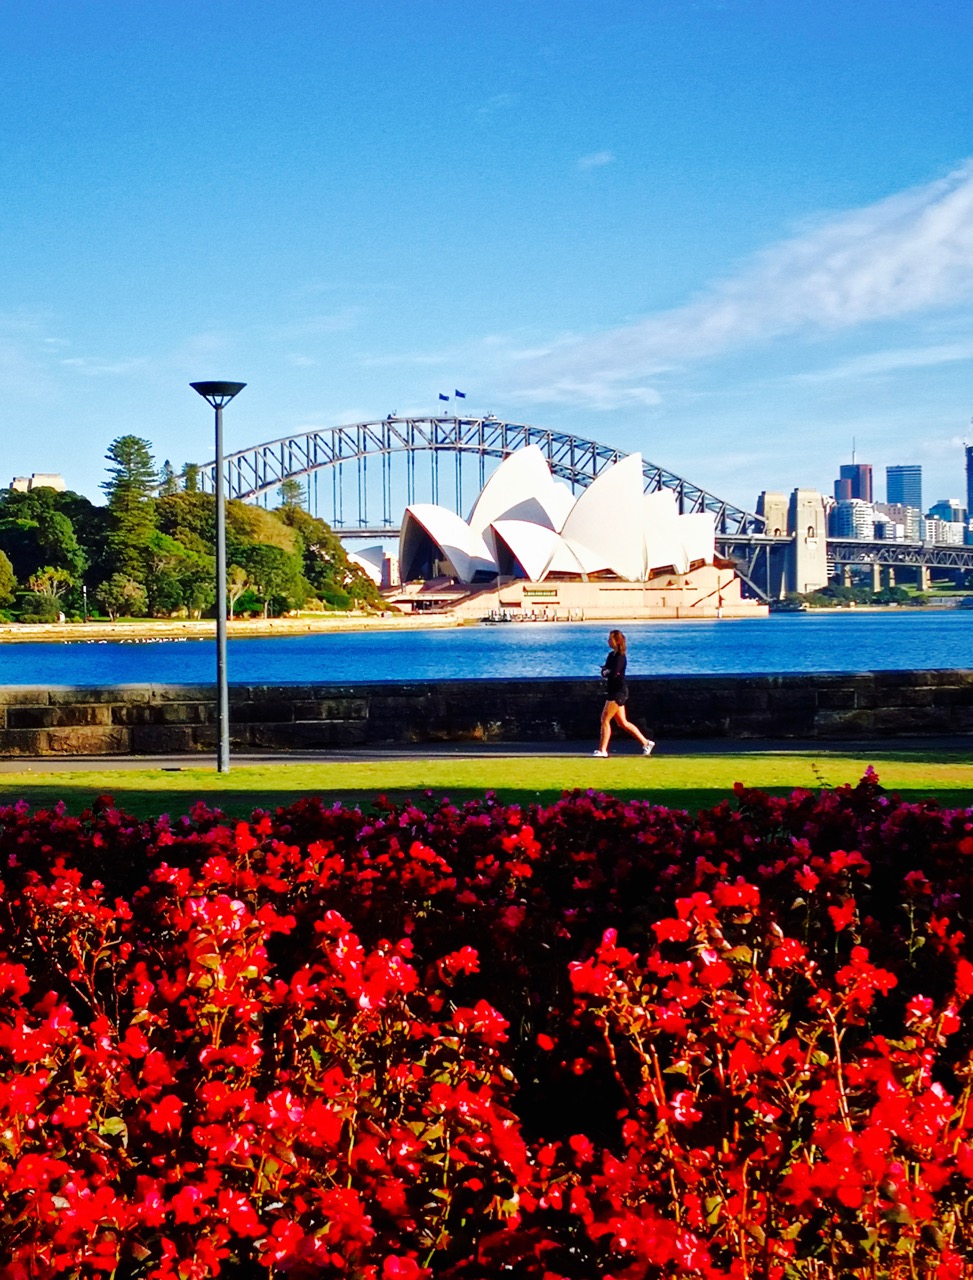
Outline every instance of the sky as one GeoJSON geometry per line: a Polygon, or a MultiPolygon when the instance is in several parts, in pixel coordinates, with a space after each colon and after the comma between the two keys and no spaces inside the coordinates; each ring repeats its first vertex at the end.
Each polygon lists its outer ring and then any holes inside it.
{"type": "Polygon", "coordinates": [[[0,42],[0,483],[35,472],[62,472],[69,486],[100,502],[109,442],[128,432],[147,438],[159,463],[212,459],[212,414],[186,384],[208,378],[248,383],[224,416],[227,452],[319,427],[444,409],[437,395],[465,390],[464,410],[569,432],[634,452],[749,510],[760,490],[810,486],[829,493],[841,462],[872,462],[882,499],[886,464],[922,464],[925,504],[964,493],[962,442],[973,435],[973,12],[964,0],[528,0],[40,0],[5,0],[0,42]]]}

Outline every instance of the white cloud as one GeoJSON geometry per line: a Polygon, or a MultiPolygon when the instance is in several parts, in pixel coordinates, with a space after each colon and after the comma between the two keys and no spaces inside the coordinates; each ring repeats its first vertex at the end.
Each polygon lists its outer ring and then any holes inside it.
{"type": "Polygon", "coordinates": [[[794,376],[793,381],[804,383],[819,383],[884,375],[902,370],[935,366],[973,359],[973,339],[968,341],[917,347],[887,349],[856,356],[825,369],[803,373],[794,376]]]}
{"type": "Polygon", "coordinates": [[[661,395],[654,388],[642,386],[622,386],[611,380],[581,380],[564,378],[556,382],[524,391],[519,398],[527,402],[575,404],[582,403],[589,408],[597,410],[612,410],[636,406],[655,406],[661,402],[661,395]]]}
{"type": "Polygon", "coordinates": [[[608,165],[614,162],[616,157],[610,150],[603,150],[580,157],[577,163],[578,170],[586,171],[608,165]]]}
{"type": "Polygon", "coordinates": [[[782,336],[826,333],[957,304],[973,296],[973,161],[968,161],[946,177],[829,218],[758,253],[735,274],[714,283],[694,301],[599,335],[551,345],[547,355],[522,364],[518,376],[530,387],[557,385],[563,377],[591,383],[624,382],[661,372],[675,362],[682,364],[782,336]]]}
{"type": "Polygon", "coordinates": [[[61,365],[87,376],[111,376],[124,375],[142,369],[147,363],[144,358],[132,358],[125,360],[110,360],[88,357],[73,357],[60,360],[61,365]]]}
{"type": "Polygon", "coordinates": [[[475,116],[481,120],[488,120],[512,107],[517,102],[517,95],[504,92],[492,96],[475,109],[475,116]]]}

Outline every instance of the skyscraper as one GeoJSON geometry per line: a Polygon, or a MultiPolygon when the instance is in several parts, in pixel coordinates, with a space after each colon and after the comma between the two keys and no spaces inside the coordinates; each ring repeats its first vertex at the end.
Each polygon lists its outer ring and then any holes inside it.
{"type": "Polygon", "coordinates": [[[886,467],[887,503],[913,507],[922,511],[922,469],[920,465],[895,465],[886,467]]]}
{"type": "Polygon", "coordinates": [[[973,519],[973,445],[967,444],[965,448],[966,472],[966,507],[968,519],[973,519]]]}
{"type": "Polygon", "coordinates": [[[840,500],[849,498],[858,499],[869,503],[873,502],[872,469],[870,464],[852,464],[841,464],[839,471],[839,477],[835,489],[835,497],[840,500]]]}

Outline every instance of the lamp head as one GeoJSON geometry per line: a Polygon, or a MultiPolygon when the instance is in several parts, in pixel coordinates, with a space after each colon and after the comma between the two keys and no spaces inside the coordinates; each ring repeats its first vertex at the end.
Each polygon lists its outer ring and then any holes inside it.
{"type": "Polygon", "coordinates": [[[223,381],[204,381],[191,383],[190,386],[199,394],[215,409],[220,409],[230,402],[247,384],[243,383],[223,381]]]}

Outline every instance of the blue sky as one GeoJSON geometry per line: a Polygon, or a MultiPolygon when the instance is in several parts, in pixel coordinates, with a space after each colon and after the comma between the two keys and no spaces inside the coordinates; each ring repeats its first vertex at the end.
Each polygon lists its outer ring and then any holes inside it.
{"type": "Polygon", "coordinates": [[[0,477],[61,470],[71,486],[98,499],[108,442],[127,431],[148,437],[160,462],[211,458],[211,418],[186,383],[211,376],[249,383],[226,415],[227,449],[358,419],[438,410],[437,393],[466,389],[466,409],[570,431],[634,451],[748,508],[760,488],[829,487],[856,439],[858,461],[923,464],[927,503],[963,492],[962,446],[973,410],[973,20],[961,1],[667,0],[616,1],[282,0],[8,0],[0,49],[0,412],[4,424],[0,477]]]}

